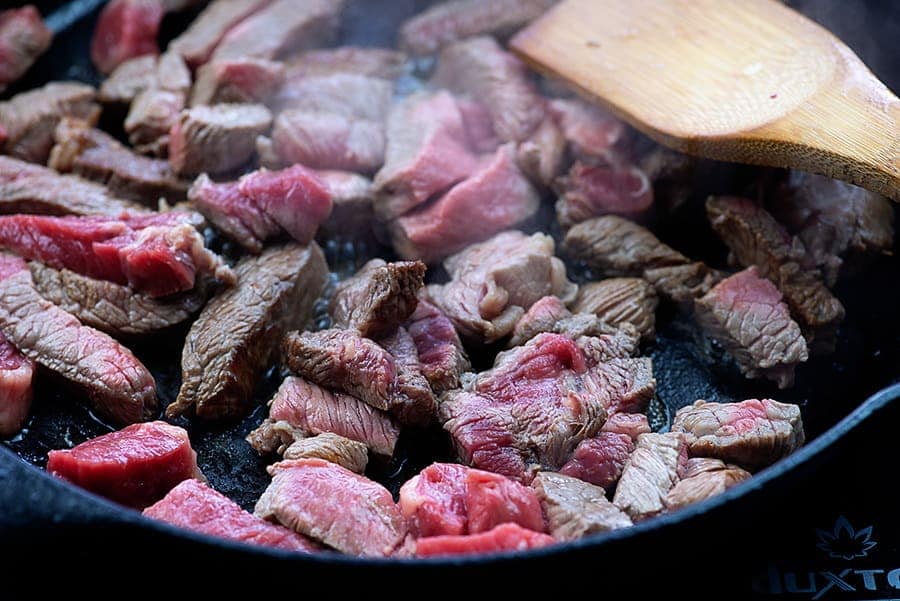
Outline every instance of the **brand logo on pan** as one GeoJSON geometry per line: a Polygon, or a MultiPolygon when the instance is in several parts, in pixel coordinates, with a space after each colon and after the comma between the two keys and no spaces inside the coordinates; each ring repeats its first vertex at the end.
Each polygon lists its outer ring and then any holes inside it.
{"type": "Polygon", "coordinates": [[[878,544],[871,539],[872,531],[871,525],[856,532],[844,516],[839,516],[831,532],[820,529],[816,530],[819,542],[816,547],[828,554],[830,558],[849,560],[866,557],[871,549],[878,544]]]}

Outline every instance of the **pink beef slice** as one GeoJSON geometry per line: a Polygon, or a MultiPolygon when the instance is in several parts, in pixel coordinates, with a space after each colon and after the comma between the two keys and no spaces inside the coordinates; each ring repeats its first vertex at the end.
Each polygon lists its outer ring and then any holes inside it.
{"type": "Polygon", "coordinates": [[[93,408],[101,417],[121,426],[149,419],[156,413],[157,403],[154,378],[144,365],[126,348],[102,332],[82,325],[76,318],[40,296],[35,288],[31,274],[24,261],[11,255],[0,254],[0,332],[29,360],[79,386],[90,398],[93,408]]]}
{"type": "Polygon", "coordinates": [[[770,399],[751,399],[736,403],[713,403],[700,400],[693,404],[678,411],[672,425],[673,431],[683,432],[694,456],[719,458],[752,469],[764,467],[793,452],[804,443],[804,432],[800,410],[797,405],[781,403],[770,399]]]}
{"type": "Polygon", "coordinates": [[[516,323],[512,335],[510,346],[516,346],[529,340],[541,332],[552,332],[558,322],[573,316],[562,300],[555,296],[551,295],[542,298],[533,304],[516,323]]]}
{"type": "Polygon", "coordinates": [[[63,268],[94,278],[128,285],[151,296],[159,297],[193,289],[198,275],[211,275],[227,283],[233,283],[234,275],[222,259],[205,248],[203,238],[194,227],[196,214],[174,211],[146,216],[125,216],[121,219],[102,217],[53,217],[18,215],[0,217],[0,244],[26,258],[40,261],[58,269],[63,268]]]}
{"type": "Polygon", "coordinates": [[[447,316],[431,303],[420,299],[415,311],[405,325],[417,348],[421,370],[436,394],[459,387],[460,376],[470,368],[470,363],[468,358],[453,324],[447,316]]]}
{"type": "Polygon", "coordinates": [[[632,441],[636,441],[641,434],[650,433],[651,429],[646,415],[641,413],[632,413],[618,412],[610,416],[600,431],[627,435],[632,441]]]}
{"type": "Polygon", "coordinates": [[[309,0],[299,4],[294,0],[274,0],[270,4],[242,20],[227,32],[216,47],[211,60],[246,58],[278,59],[291,52],[305,49],[327,43],[335,34],[344,4],[343,0],[309,0]]]}
{"type": "Polygon", "coordinates": [[[274,521],[346,554],[370,557],[389,556],[400,550],[408,535],[407,523],[388,490],[379,484],[335,464],[319,459],[300,459],[280,462],[268,468],[274,479],[256,504],[255,513],[261,518],[274,521]]]}
{"type": "Polygon", "coordinates": [[[34,369],[34,363],[26,357],[0,332],[0,438],[12,437],[22,428],[28,416],[33,395],[32,380],[34,369]]]}
{"type": "Polygon", "coordinates": [[[307,538],[286,528],[269,523],[240,508],[237,504],[205,484],[194,479],[186,479],[176,486],[162,499],[144,510],[144,516],[170,524],[177,527],[214,537],[297,552],[307,553],[316,551],[319,547],[307,538]]]}
{"type": "Polygon", "coordinates": [[[722,344],[735,360],[744,375],[750,378],[764,377],[777,383],[781,389],[793,384],[795,367],[808,359],[807,346],[799,327],[793,320],[779,290],[769,281],[760,277],[756,267],[751,267],[721,281],[704,296],[695,302],[695,317],[706,335],[722,344]]]}
{"type": "Polygon", "coordinates": [[[91,42],[90,52],[93,63],[101,73],[108,74],[126,60],[143,55],[155,55],[160,53],[156,38],[166,9],[163,0],[111,0],[100,13],[91,42]]]}
{"type": "Polygon", "coordinates": [[[440,52],[437,68],[432,80],[435,85],[446,88],[455,93],[468,96],[483,103],[491,114],[494,130],[503,142],[520,142],[526,140],[540,124],[545,115],[545,101],[539,94],[523,64],[515,57],[503,50],[492,37],[475,37],[448,45],[440,52]]]}
{"type": "Polygon", "coordinates": [[[372,180],[355,173],[331,170],[319,170],[318,174],[330,191],[333,207],[331,214],[320,226],[319,235],[322,240],[352,240],[358,243],[374,239],[373,225],[375,221],[373,208],[374,196],[372,180]]]}
{"type": "Polygon", "coordinates": [[[394,84],[384,79],[352,73],[339,72],[330,74],[304,76],[297,78],[287,78],[279,91],[269,102],[270,108],[275,112],[292,109],[315,113],[330,113],[356,120],[363,120],[383,124],[387,119],[392,106],[394,84]]]}
{"type": "Polygon", "coordinates": [[[169,44],[169,49],[183,57],[191,68],[196,68],[208,61],[215,48],[226,34],[236,25],[251,15],[270,4],[272,0],[213,0],[207,6],[185,31],[169,44]]]}
{"type": "Polygon", "coordinates": [[[627,461],[634,449],[634,444],[631,438],[626,434],[610,432],[601,432],[595,436],[581,442],[576,448],[572,456],[559,471],[563,474],[574,477],[609,490],[618,482],[627,461]]]}
{"type": "Polygon", "coordinates": [[[494,342],[511,333],[517,321],[535,302],[548,295],[554,295],[569,303],[576,293],[578,287],[567,279],[564,263],[553,255],[554,243],[551,237],[538,233],[528,236],[518,231],[513,230],[499,233],[485,242],[474,244],[445,260],[444,266],[452,278],[447,284],[431,285],[426,288],[429,300],[449,317],[460,334],[466,339],[482,342],[494,342]]]}
{"type": "Polygon", "coordinates": [[[330,215],[332,208],[331,194],[326,184],[315,172],[299,164],[279,171],[259,170],[243,176],[236,182],[214,183],[205,174],[200,176],[189,189],[188,196],[196,208],[218,229],[250,251],[257,254],[262,250],[264,242],[285,233],[304,245],[315,237],[318,226],[330,215]]]}
{"type": "Polygon", "coordinates": [[[556,99],[549,102],[548,109],[559,125],[573,155],[588,164],[610,164],[618,162],[617,146],[621,145],[626,133],[624,124],[602,109],[579,99],[556,99]]]}
{"type": "Polygon", "coordinates": [[[10,84],[22,77],[36,60],[48,49],[52,41],[53,33],[44,23],[39,12],[33,5],[27,5],[17,9],[11,9],[0,12],[0,94],[10,84]]]}
{"type": "Polygon", "coordinates": [[[559,224],[565,228],[585,220],[610,213],[632,218],[642,217],[653,205],[653,189],[647,176],[636,166],[625,164],[593,167],[577,162],[565,177],[558,179],[557,186],[560,197],[556,204],[556,211],[559,224]]]}
{"type": "Polygon", "coordinates": [[[478,169],[467,179],[455,185],[450,191],[434,202],[398,218],[391,226],[394,248],[401,257],[434,263],[476,242],[480,242],[499,232],[516,226],[534,216],[540,204],[539,195],[515,164],[513,144],[501,146],[492,157],[483,161],[478,169]]]}
{"type": "Polygon", "coordinates": [[[431,537],[420,539],[416,542],[416,557],[422,557],[465,555],[520,551],[548,546],[556,542],[554,538],[546,534],[526,529],[516,524],[507,523],[496,527],[489,531],[472,535],[447,535],[431,537]]]}
{"type": "Polygon", "coordinates": [[[676,432],[663,434],[643,434],[638,438],[636,449],[627,460],[612,502],[636,522],[654,516],[664,510],[666,496],[679,480],[680,474],[684,472],[688,458],[688,448],[684,435],[676,432]]]}
{"type": "Polygon", "coordinates": [[[420,538],[443,535],[474,534],[486,531],[504,523],[515,523],[532,530],[543,531],[545,527],[538,500],[533,490],[500,475],[455,464],[435,463],[425,469],[401,487],[399,504],[402,512],[409,521],[411,534],[420,538]]]}
{"type": "Polygon", "coordinates": [[[287,66],[288,78],[296,80],[311,76],[330,75],[337,73],[351,73],[390,80],[396,79],[404,73],[407,58],[404,53],[388,48],[353,46],[340,46],[342,47],[310,50],[289,58],[287,66]]]}
{"type": "Polygon", "coordinates": [[[130,507],[144,508],[159,500],[177,484],[186,479],[203,477],[197,466],[196,454],[191,447],[187,432],[182,428],[158,421],[135,425],[84,442],[69,450],[49,451],[47,471],[90,491],[130,507]]]}
{"type": "Polygon", "coordinates": [[[696,503],[720,494],[743,481],[753,477],[750,473],[735,465],[727,465],[719,459],[693,458],[688,461],[686,469],[681,479],[668,493],[665,500],[666,507],[669,511],[691,504],[696,503]]]}
{"type": "Polygon", "coordinates": [[[282,63],[263,59],[245,58],[222,60],[207,64],[198,69],[190,101],[191,106],[221,103],[245,103],[264,102],[278,90],[283,83],[285,70],[282,63]]]}
{"type": "Polygon", "coordinates": [[[120,64],[102,83],[99,90],[98,98],[101,102],[111,104],[117,103],[124,104],[130,104],[139,93],[155,85],[159,57],[150,54],[130,59],[120,64]]]}
{"type": "Polygon", "coordinates": [[[402,48],[416,55],[425,55],[433,53],[449,43],[462,39],[485,34],[504,36],[511,34],[542,14],[556,3],[556,0],[494,0],[488,3],[481,0],[450,0],[438,4],[404,22],[401,26],[399,34],[399,43],[402,48]]]}
{"type": "Polygon", "coordinates": [[[494,152],[498,146],[502,143],[494,130],[491,114],[487,107],[481,102],[465,97],[458,97],[456,101],[461,114],[470,147],[479,154],[494,152]]]}
{"type": "Polygon", "coordinates": [[[124,128],[129,137],[130,143],[141,153],[164,157],[168,154],[169,134],[186,104],[191,84],[191,73],[181,57],[173,52],[166,52],[159,58],[151,85],[139,92],[131,103],[124,124],[124,128]]]}
{"type": "Polygon", "coordinates": [[[563,474],[551,472],[539,472],[532,484],[537,494],[548,523],[549,532],[558,540],[575,540],[584,536],[632,526],[631,519],[606,498],[605,491],[601,488],[563,474]]]}
{"type": "Polygon", "coordinates": [[[380,218],[387,221],[407,212],[472,174],[478,166],[478,161],[468,146],[468,139],[460,109],[452,95],[444,90],[433,93],[419,93],[402,100],[394,106],[387,121],[385,163],[375,176],[376,198],[375,209],[380,218]]]}

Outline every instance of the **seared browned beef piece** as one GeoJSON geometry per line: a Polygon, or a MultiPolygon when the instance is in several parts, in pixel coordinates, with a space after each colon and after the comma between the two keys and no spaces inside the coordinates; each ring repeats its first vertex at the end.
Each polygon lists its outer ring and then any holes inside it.
{"type": "Polygon", "coordinates": [[[808,254],[822,271],[828,285],[833,287],[841,270],[844,255],[857,255],[867,253],[879,253],[890,254],[894,238],[893,207],[886,198],[842,181],[799,171],[792,171],[787,182],[772,203],[773,213],[803,242],[808,254]]]}
{"type": "Polygon", "coordinates": [[[413,54],[422,55],[431,54],[451,42],[470,37],[486,34],[505,36],[511,34],[542,14],[557,2],[554,0],[494,0],[487,2],[480,0],[450,0],[438,4],[402,23],[399,34],[399,45],[413,54]]]}
{"type": "Polygon", "coordinates": [[[838,299],[827,289],[817,271],[805,265],[807,259],[806,250],[800,240],[792,237],[769,213],[749,199],[733,197],[710,197],[705,205],[712,227],[728,246],[737,262],[744,267],[757,266],[760,275],[772,281],[779,289],[792,313],[800,324],[811,348],[826,351],[833,348],[835,330],[844,317],[844,308],[838,299]]]}
{"type": "Polygon", "coordinates": [[[450,318],[462,336],[477,341],[493,342],[501,339],[512,331],[517,321],[532,304],[547,295],[555,295],[566,301],[571,301],[577,291],[577,286],[567,280],[564,264],[553,255],[553,239],[543,234],[526,235],[518,231],[509,231],[498,234],[486,242],[475,244],[445,260],[444,265],[452,279],[446,284],[427,286],[427,293],[430,300],[450,318]]]}
{"type": "Polygon", "coordinates": [[[111,104],[115,103],[124,104],[130,104],[139,93],[155,84],[159,57],[152,55],[144,55],[127,60],[121,64],[104,80],[99,89],[98,98],[101,102],[111,104]]]}
{"type": "Polygon", "coordinates": [[[743,374],[750,378],[764,377],[774,381],[782,388],[792,386],[795,366],[807,360],[808,356],[807,346],[799,327],[792,319],[779,291],[770,281],[760,277],[756,267],[751,267],[724,280],[695,302],[695,317],[706,335],[719,342],[734,358],[743,374]]]}
{"type": "Polygon", "coordinates": [[[0,438],[9,438],[15,435],[20,430],[27,420],[33,396],[32,381],[34,370],[34,363],[26,357],[0,332],[0,438]]]}
{"type": "Polygon", "coordinates": [[[166,415],[171,418],[191,409],[198,417],[210,419],[241,416],[249,407],[253,391],[260,377],[270,364],[276,342],[286,330],[301,327],[312,315],[313,304],[323,290],[327,279],[327,266],[319,246],[312,243],[306,247],[293,244],[271,248],[258,257],[245,258],[235,268],[238,284],[210,300],[188,333],[182,357],[182,385],[177,398],[166,410],[166,415]]]}
{"type": "Polygon", "coordinates": [[[366,76],[394,80],[403,73],[406,57],[404,53],[388,48],[347,46],[342,47],[310,50],[290,58],[287,65],[287,80],[297,80],[310,76],[329,75],[337,73],[353,73],[366,76]]]}
{"type": "Polygon", "coordinates": [[[793,452],[804,443],[803,427],[799,406],[766,399],[751,399],[736,403],[713,403],[699,400],[695,404],[678,410],[672,425],[672,431],[684,432],[693,456],[712,457],[736,463],[749,469],[764,467],[793,452]]]}
{"type": "MultiPolygon", "coordinates": [[[[574,315],[566,308],[564,303],[557,296],[547,296],[534,303],[524,315],[517,321],[508,345],[509,348],[520,345],[542,332],[552,332],[563,335],[573,340],[577,340],[583,337],[606,336],[619,334],[619,330],[603,321],[593,314],[581,313],[574,315]]],[[[636,346],[637,332],[631,328],[626,328],[629,336],[634,332],[636,346]]]]}
{"type": "Polygon", "coordinates": [[[144,365],[126,348],[105,334],[82,324],[74,317],[40,296],[35,288],[31,275],[24,261],[10,255],[0,255],[0,330],[21,353],[39,365],[74,383],[86,392],[95,411],[101,416],[120,426],[149,419],[155,414],[157,404],[154,378],[144,365]]]}
{"type": "Polygon", "coordinates": [[[158,55],[157,35],[167,8],[163,0],[112,0],[105,5],[98,18],[91,42],[90,51],[92,62],[101,73],[108,74],[126,60],[146,54],[158,55]]]}
{"type": "Polygon", "coordinates": [[[643,278],[654,286],[658,293],[689,311],[693,310],[693,302],[707,293],[719,282],[726,277],[726,273],[711,268],[701,262],[693,262],[682,265],[678,265],[648,269],[643,272],[643,278]]]}
{"type": "MultiPolygon", "coordinates": [[[[587,335],[578,337],[575,341],[590,363],[595,364],[606,363],[618,359],[626,359],[636,354],[638,349],[640,338],[636,330],[629,325],[624,325],[611,334],[587,335]]],[[[651,365],[647,363],[647,370],[651,365]]]]}
{"type": "Polygon", "coordinates": [[[97,329],[116,337],[145,335],[160,331],[185,321],[198,312],[206,301],[206,294],[201,290],[195,289],[170,298],[160,299],[136,292],[127,286],[108,281],[90,278],[65,269],[57,270],[33,261],[30,266],[36,289],[40,295],[74,316],[83,324],[97,329]]]}
{"type": "Polygon", "coordinates": [[[20,93],[6,101],[0,102],[0,130],[4,131],[4,136],[0,136],[4,153],[26,161],[45,164],[53,144],[54,131],[59,121],[65,116],[78,118],[94,124],[99,116],[101,108],[95,103],[96,91],[91,86],[73,82],[51,82],[42,87],[20,93]]]}
{"type": "Polygon", "coordinates": [[[505,552],[517,552],[544,547],[556,543],[555,539],[549,535],[527,529],[513,523],[504,523],[486,532],[470,535],[448,535],[420,538],[415,542],[415,554],[417,558],[434,557],[448,557],[462,555],[491,554],[505,552]]]}
{"type": "Polygon", "coordinates": [[[396,396],[400,398],[392,410],[402,424],[427,425],[434,421],[437,410],[437,401],[428,381],[423,374],[420,366],[417,349],[414,341],[405,328],[399,326],[390,336],[380,339],[379,344],[391,354],[395,360],[397,373],[396,396]]]}
{"type": "Polygon", "coordinates": [[[692,458],[687,462],[685,472],[682,479],[670,490],[665,499],[667,509],[674,510],[715,496],[751,477],[750,473],[739,467],[732,465],[726,465],[722,461],[703,458],[692,458]],[[702,467],[698,467],[698,462],[703,462],[702,467]]]}
{"type": "Polygon", "coordinates": [[[273,452],[298,437],[311,436],[329,432],[362,443],[374,453],[387,457],[392,457],[399,433],[399,428],[390,416],[347,394],[329,391],[301,378],[289,376],[283,382],[269,404],[269,418],[246,438],[259,453],[273,452]]]}
{"type": "Polygon", "coordinates": [[[366,447],[363,443],[357,442],[329,432],[327,432],[308,438],[297,439],[284,451],[284,460],[295,460],[313,458],[324,460],[341,466],[353,472],[363,474],[368,461],[368,455],[366,447]]]}
{"type": "Polygon", "coordinates": [[[632,439],[629,435],[616,432],[609,432],[601,431],[597,435],[587,439],[578,444],[568,461],[559,469],[560,473],[576,478],[611,491],[620,478],[625,466],[635,447],[632,439]]]}
{"type": "Polygon", "coordinates": [[[626,463],[613,499],[615,505],[629,515],[634,522],[654,516],[664,510],[666,496],[678,481],[687,461],[687,445],[682,433],[669,433],[663,434],[642,434],[637,441],[636,448],[626,463]]]}
{"type": "Polygon", "coordinates": [[[55,171],[39,165],[0,155],[0,214],[30,213],[52,215],[104,215],[115,217],[128,213],[137,214],[145,212],[144,208],[139,205],[120,199],[112,195],[106,187],[71,175],[62,175],[55,171]]]}
{"type": "Polygon", "coordinates": [[[556,204],[557,219],[562,227],[566,228],[591,218],[607,214],[616,214],[635,219],[647,212],[653,205],[653,190],[647,177],[640,169],[627,163],[613,165],[589,166],[577,161],[566,176],[558,179],[556,183],[557,191],[560,197],[556,204]]]}
{"type": "Polygon", "coordinates": [[[652,339],[655,334],[655,313],[658,303],[658,299],[655,290],[647,281],[640,278],[611,278],[582,285],[572,306],[574,312],[594,314],[609,325],[616,326],[626,323],[632,324],[645,339],[652,339]]]}
{"type": "Polygon", "coordinates": [[[578,98],[570,99],[554,99],[548,103],[548,110],[559,124],[572,155],[588,165],[613,165],[619,162],[617,147],[625,137],[626,129],[623,123],[601,108],[578,98]]]}
{"type": "Polygon", "coordinates": [[[468,139],[459,107],[452,95],[444,90],[432,94],[424,93],[415,94],[395,104],[388,119],[385,164],[375,176],[375,186],[379,195],[376,199],[375,209],[380,218],[386,221],[399,216],[472,174],[479,163],[468,147],[468,139]]]}
{"type": "Polygon", "coordinates": [[[491,114],[494,129],[501,140],[508,142],[520,142],[526,140],[543,120],[545,113],[545,101],[538,93],[523,65],[517,58],[503,50],[492,37],[477,37],[453,43],[443,48],[439,56],[438,65],[432,80],[436,85],[470,97],[483,103],[491,114]]]}
{"type": "Polygon", "coordinates": [[[330,191],[333,208],[331,214],[320,226],[319,232],[323,240],[338,239],[363,241],[373,236],[374,213],[373,209],[374,195],[372,180],[358,174],[342,171],[324,170],[317,173],[330,191]]]}
{"type": "Polygon", "coordinates": [[[422,262],[401,262],[387,263],[381,259],[371,259],[352,277],[341,282],[335,291],[329,308],[335,327],[357,329],[363,336],[374,338],[391,333],[412,314],[418,304],[417,295],[424,283],[426,267],[422,262]]]}
{"type": "Polygon", "coordinates": [[[32,4],[19,8],[0,11],[0,94],[6,87],[22,77],[31,66],[49,47],[52,41],[53,33],[43,22],[40,14],[32,4]]]}
{"type": "Polygon", "coordinates": [[[124,128],[129,137],[129,141],[139,152],[161,156],[166,156],[168,149],[168,139],[169,133],[186,103],[191,84],[191,74],[182,58],[173,52],[167,52],[161,56],[157,63],[156,72],[152,84],[137,94],[132,102],[124,123],[124,128]]]}
{"type": "Polygon", "coordinates": [[[321,45],[331,40],[339,24],[339,17],[344,5],[344,0],[309,0],[299,3],[295,0],[273,0],[270,4],[244,19],[224,35],[212,54],[212,60],[243,58],[259,58],[271,60],[282,57],[291,52],[321,45]]]}
{"type": "Polygon", "coordinates": [[[414,312],[405,326],[416,346],[419,360],[419,368],[428,381],[436,394],[459,387],[460,376],[469,369],[470,363],[457,333],[451,321],[436,307],[428,301],[420,299],[414,312]]]}
{"type": "Polygon", "coordinates": [[[220,230],[252,253],[259,254],[265,241],[286,233],[303,245],[314,239],[318,225],[330,214],[332,206],[329,190],[315,172],[300,165],[278,171],[258,170],[245,175],[235,182],[215,184],[204,173],[192,185],[188,195],[193,204],[220,230]]]}
{"type": "Polygon", "coordinates": [[[280,88],[284,80],[284,67],[282,63],[257,58],[238,58],[216,61],[204,65],[198,69],[190,101],[191,106],[221,103],[244,103],[265,102],[280,88]]]}
{"type": "Polygon", "coordinates": [[[302,459],[280,462],[268,468],[273,477],[272,482],[257,502],[255,512],[261,518],[276,522],[321,542],[330,547],[347,554],[376,557],[389,556],[399,552],[408,535],[406,522],[393,500],[390,492],[379,484],[335,464],[319,459],[302,459]]]}
{"type": "Polygon", "coordinates": [[[271,0],[213,0],[190,25],[186,30],[169,44],[169,50],[183,57],[190,67],[196,68],[208,61],[215,48],[226,34],[234,27],[251,15],[271,3],[271,0]]]}
{"type": "Polygon", "coordinates": [[[329,113],[339,115],[349,119],[370,121],[381,124],[385,122],[391,109],[393,94],[393,84],[385,79],[350,73],[341,72],[325,75],[313,75],[286,81],[275,97],[270,100],[269,106],[275,112],[292,109],[315,113],[329,113]]]}
{"type": "Polygon", "coordinates": [[[258,104],[220,104],[212,106],[197,106],[182,112],[169,132],[169,161],[176,173],[184,175],[196,175],[202,173],[225,173],[246,164],[254,155],[257,136],[266,133],[272,125],[272,115],[268,109],[258,104]]]}
{"type": "Polygon", "coordinates": [[[162,198],[171,206],[185,199],[188,183],[175,175],[167,161],[138,155],[105,132],[91,127],[83,121],[66,118],[57,126],[55,137],[56,144],[51,152],[48,166],[61,172],[74,174],[103,184],[117,197],[140,202],[155,208],[162,198]]]}
{"type": "Polygon", "coordinates": [[[459,183],[436,201],[400,217],[392,223],[391,229],[394,248],[401,257],[434,263],[476,242],[480,242],[499,232],[518,226],[533,216],[538,210],[540,199],[538,193],[516,165],[514,144],[508,144],[501,147],[489,158],[484,159],[470,177],[459,183]]]}
{"type": "Polygon", "coordinates": [[[378,409],[395,413],[397,417],[409,423],[420,425],[430,421],[434,406],[434,397],[426,393],[426,387],[415,385],[415,374],[410,373],[408,357],[395,357],[383,347],[351,330],[330,329],[317,332],[291,332],[286,336],[283,347],[286,365],[293,372],[317,384],[344,391],[378,409]]]}
{"type": "Polygon", "coordinates": [[[549,472],[539,472],[532,483],[540,500],[543,511],[547,519],[549,531],[558,540],[575,540],[584,536],[631,526],[632,522],[630,518],[606,498],[604,489],[581,480],[557,473],[549,472]]]}

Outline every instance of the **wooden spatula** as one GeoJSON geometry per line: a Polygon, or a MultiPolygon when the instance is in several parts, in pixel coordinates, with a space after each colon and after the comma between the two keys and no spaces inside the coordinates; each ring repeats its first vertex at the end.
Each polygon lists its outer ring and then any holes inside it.
{"type": "Polygon", "coordinates": [[[510,46],[537,70],[566,81],[660,143],[684,152],[718,159],[806,170],[846,180],[900,201],[900,101],[866,67],[851,50],[827,30],[774,0],[565,0],[514,38],[510,46]]]}

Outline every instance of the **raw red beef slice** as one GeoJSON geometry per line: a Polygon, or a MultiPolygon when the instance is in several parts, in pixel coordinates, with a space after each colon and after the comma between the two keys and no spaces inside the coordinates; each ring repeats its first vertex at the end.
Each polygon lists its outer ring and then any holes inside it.
{"type": "Polygon", "coordinates": [[[18,80],[49,47],[54,33],[42,22],[40,14],[34,6],[27,5],[21,8],[6,10],[0,13],[0,94],[10,84],[18,80]]]}
{"type": "Polygon", "coordinates": [[[556,182],[560,198],[556,204],[556,212],[560,225],[568,227],[591,218],[610,213],[632,218],[639,217],[651,208],[653,201],[653,189],[646,175],[639,169],[632,165],[622,164],[591,167],[579,162],[574,165],[567,175],[556,182]]]}
{"type": "Polygon", "coordinates": [[[50,450],[47,467],[49,472],[97,494],[131,507],[143,508],[159,500],[177,484],[186,479],[203,477],[197,466],[196,457],[185,430],[160,421],[141,424],[135,424],[118,431],[109,433],[87,441],[69,450],[50,450]]]}
{"type": "Polygon", "coordinates": [[[609,490],[618,482],[627,461],[634,449],[634,444],[628,435],[611,432],[601,432],[596,436],[583,441],[577,446],[571,457],[559,471],[563,474],[574,477],[609,490]]]}
{"type": "Polygon", "coordinates": [[[424,300],[420,299],[415,311],[405,325],[416,346],[421,370],[435,392],[438,393],[459,387],[459,377],[470,368],[470,363],[457,333],[451,321],[434,305],[424,300]]]}
{"type": "Polygon", "coordinates": [[[486,159],[469,178],[457,184],[448,192],[433,203],[398,218],[392,225],[392,236],[395,249],[400,256],[409,259],[420,259],[428,263],[433,263],[476,242],[482,241],[499,232],[516,226],[533,216],[539,207],[539,195],[515,164],[513,144],[501,146],[490,159],[486,159]]]}
{"type": "Polygon", "coordinates": [[[148,54],[157,55],[159,51],[156,39],[165,11],[164,0],[112,0],[102,10],[95,28],[91,44],[91,57],[94,64],[101,73],[108,74],[127,59],[148,54]]]}
{"type": "Polygon", "coordinates": [[[27,419],[32,399],[32,380],[34,368],[33,362],[24,356],[0,332],[0,438],[11,437],[21,429],[27,419]]]}
{"type": "Polygon", "coordinates": [[[407,524],[389,491],[379,484],[337,465],[318,459],[300,459],[280,462],[268,468],[274,479],[256,504],[255,512],[257,516],[274,521],[346,554],[374,557],[390,556],[401,550],[407,536],[407,524]]]}
{"type": "Polygon", "coordinates": [[[416,557],[429,557],[455,555],[463,555],[506,552],[511,551],[522,551],[547,546],[556,542],[554,538],[548,535],[523,528],[516,524],[507,523],[499,526],[489,531],[472,535],[448,535],[431,537],[420,539],[416,542],[416,557]]]}
{"type": "Polygon", "coordinates": [[[278,525],[271,524],[245,511],[225,496],[199,481],[188,478],[176,486],[163,499],[143,510],[145,516],[185,529],[215,537],[299,552],[312,552],[317,550],[318,546],[301,535],[278,525]]]}
{"type": "Polygon", "coordinates": [[[227,283],[233,283],[234,275],[221,258],[206,249],[202,237],[191,224],[197,215],[175,211],[156,215],[126,216],[119,220],[103,217],[51,217],[20,215],[0,217],[0,244],[24,257],[92,277],[129,285],[154,297],[163,296],[192,289],[199,275],[211,275],[227,283]]]}
{"type": "Polygon", "coordinates": [[[185,31],[170,43],[169,49],[182,56],[189,66],[196,68],[207,61],[215,48],[225,35],[236,25],[271,2],[271,0],[213,0],[200,14],[185,31]]]}

